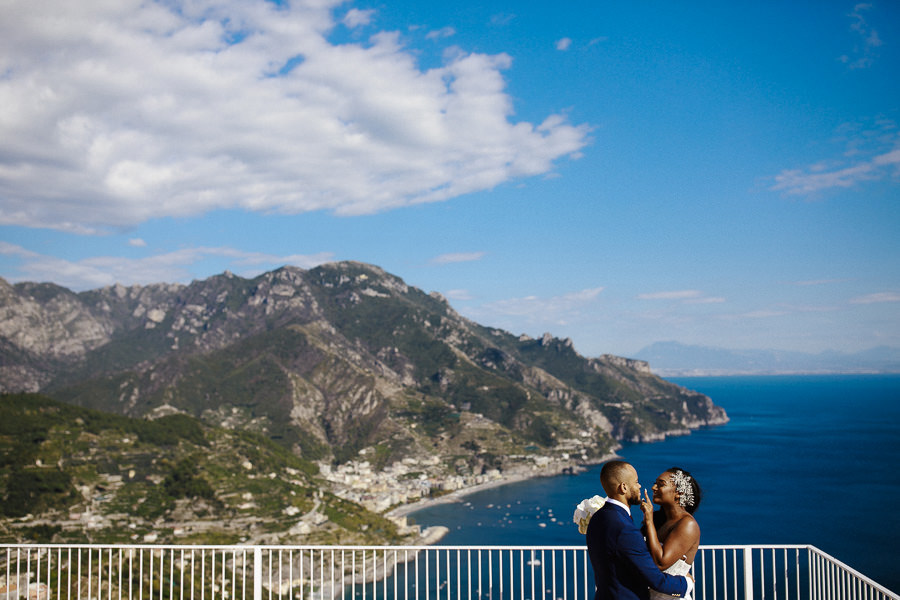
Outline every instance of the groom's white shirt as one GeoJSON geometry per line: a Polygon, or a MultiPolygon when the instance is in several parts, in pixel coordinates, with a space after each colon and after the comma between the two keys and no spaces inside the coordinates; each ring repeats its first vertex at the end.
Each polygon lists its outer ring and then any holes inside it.
{"type": "MultiPolygon", "coordinates": [[[[614,499],[607,498],[606,502],[622,507],[631,517],[630,507],[624,503],[614,499]]],[[[685,596],[691,596],[695,585],[693,580],[689,577],[685,577],[687,584],[687,590],[685,596]]]]}

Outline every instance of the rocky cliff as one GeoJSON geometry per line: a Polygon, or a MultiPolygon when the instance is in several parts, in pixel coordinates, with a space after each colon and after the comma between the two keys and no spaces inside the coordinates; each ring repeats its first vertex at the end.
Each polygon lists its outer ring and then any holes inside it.
{"type": "Polygon", "coordinates": [[[0,391],[39,392],[69,403],[139,418],[186,412],[213,425],[260,432],[306,459],[341,464],[366,452],[377,469],[411,457],[442,456],[447,469],[470,474],[503,467],[512,457],[536,452],[586,462],[604,455],[621,440],[646,440],[727,420],[725,412],[708,398],[653,376],[647,363],[606,355],[594,359],[580,356],[569,341],[547,336],[534,339],[479,325],[458,315],[439,294],[428,294],[371,265],[343,261],[308,270],[288,266],[248,280],[226,273],[186,285],[116,286],[78,293],[50,284],[0,282],[0,391]]]}

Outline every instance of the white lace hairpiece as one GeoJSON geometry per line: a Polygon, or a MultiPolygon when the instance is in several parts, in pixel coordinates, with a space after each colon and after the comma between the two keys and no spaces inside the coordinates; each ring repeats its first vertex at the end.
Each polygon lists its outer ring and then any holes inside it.
{"type": "Polygon", "coordinates": [[[686,507],[693,506],[695,501],[694,498],[692,482],[692,478],[681,470],[672,471],[672,481],[676,488],[676,491],[680,494],[679,503],[682,507],[686,507]]]}

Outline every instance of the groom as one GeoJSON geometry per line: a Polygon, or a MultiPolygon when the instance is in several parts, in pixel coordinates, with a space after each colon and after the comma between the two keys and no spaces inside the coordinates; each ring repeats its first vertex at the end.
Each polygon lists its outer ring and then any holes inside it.
{"type": "Polygon", "coordinates": [[[632,465],[623,461],[609,461],[601,469],[601,484],[608,497],[606,503],[590,519],[586,535],[587,546],[595,577],[596,591],[595,600],[648,599],[650,587],[662,593],[683,596],[689,594],[693,587],[693,581],[683,576],[674,576],[663,573],[654,562],[639,531],[630,517],[630,505],[639,505],[641,500],[641,489],[636,471],[632,465]]]}

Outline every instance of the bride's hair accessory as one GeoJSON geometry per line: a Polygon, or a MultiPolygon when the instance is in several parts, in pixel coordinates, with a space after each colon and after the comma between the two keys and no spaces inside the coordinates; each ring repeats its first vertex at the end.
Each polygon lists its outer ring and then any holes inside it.
{"type": "Polygon", "coordinates": [[[671,478],[676,490],[680,494],[679,503],[682,507],[692,507],[695,501],[693,490],[692,479],[690,475],[685,474],[685,472],[679,469],[671,472],[671,478]]]}

